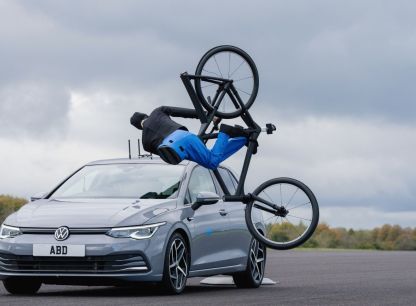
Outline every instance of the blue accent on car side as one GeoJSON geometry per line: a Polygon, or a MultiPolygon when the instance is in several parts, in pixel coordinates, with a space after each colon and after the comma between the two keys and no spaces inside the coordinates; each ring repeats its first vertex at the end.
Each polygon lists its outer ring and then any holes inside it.
{"type": "Polygon", "coordinates": [[[207,236],[211,236],[213,232],[213,229],[211,228],[207,228],[206,230],[206,234],[207,236]]]}

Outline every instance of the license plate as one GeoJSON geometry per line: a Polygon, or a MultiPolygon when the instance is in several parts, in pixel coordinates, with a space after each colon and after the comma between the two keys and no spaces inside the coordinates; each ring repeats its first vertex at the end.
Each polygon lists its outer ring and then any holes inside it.
{"type": "Polygon", "coordinates": [[[51,244],[33,244],[33,256],[40,256],[71,257],[85,257],[85,245],[71,245],[51,244]]]}

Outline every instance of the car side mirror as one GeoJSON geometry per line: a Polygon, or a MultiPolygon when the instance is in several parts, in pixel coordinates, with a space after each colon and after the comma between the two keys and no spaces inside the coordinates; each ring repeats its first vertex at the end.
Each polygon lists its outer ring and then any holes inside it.
{"type": "Polygon", "coordinates": [[[31,202],[39,200],[44,198],[47,194],[47,192],[39,192],[34,195],[30,197],[30,200],[31,202]]]}
{"type": "Polygon", "coordinates": [[[194,210],[196,210],[203,205],[209,205],[216,204],[220,199],[219,195],[213,192],[199,192],[197,195],[195,203],[192,204],[191,208],[194,210]]]}

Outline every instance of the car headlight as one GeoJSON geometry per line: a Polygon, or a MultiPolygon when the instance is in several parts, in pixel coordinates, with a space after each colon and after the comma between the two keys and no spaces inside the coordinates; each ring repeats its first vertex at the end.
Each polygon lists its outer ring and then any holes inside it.
{"type": "Polygon", "coordinates": [[[142,239],[146,239],[152,237],[159,227],[167,223],[165,222],[160,222],[162,223],[158,223],[147,225],[127,227],[113,228],[107,232],[107,235],[116,238],[125,238],[142,239]]]}
{"type": "Polygon", "coordinates": [[[19,228],[6,225],[2,224],[0,228],[0,239],[8,238],[12,238],[21,234],[23,234],[22,233],[19,228]]]}

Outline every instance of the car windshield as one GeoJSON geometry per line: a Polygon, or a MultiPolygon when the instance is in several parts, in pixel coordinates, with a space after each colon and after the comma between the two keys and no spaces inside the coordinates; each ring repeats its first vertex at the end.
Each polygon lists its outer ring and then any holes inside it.
{"type": "Polygon", "coordinates": [[[184,166],[180,165],[148,164],[106,164],[104,165],[90,165],[84,167],[73,175],[65,182],[52,194],[50,198],[128,198],[157,199],[176,198],[180,184],[184,166]]]}

